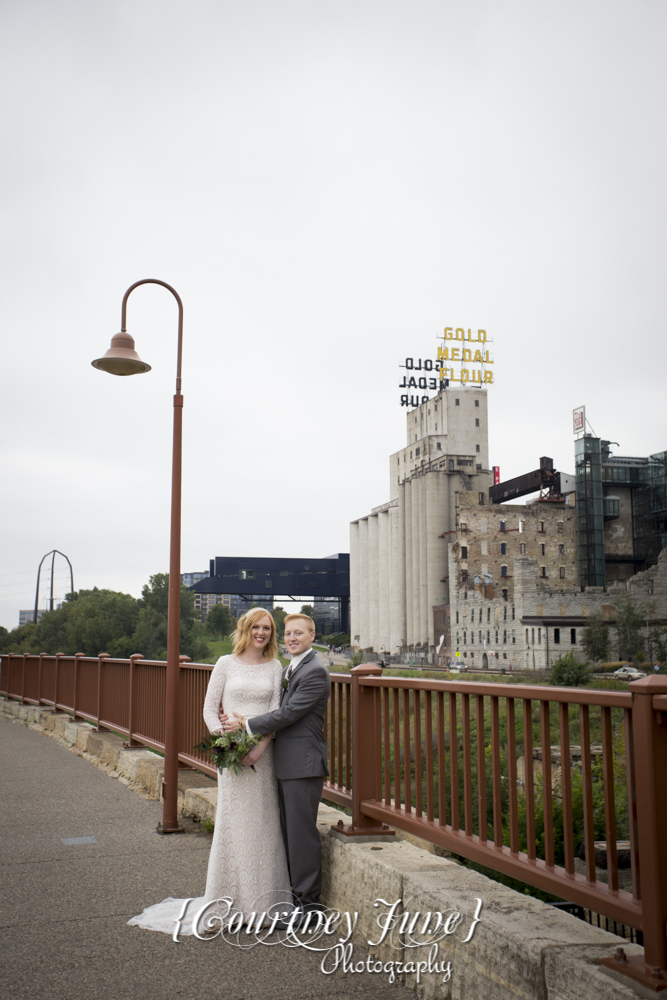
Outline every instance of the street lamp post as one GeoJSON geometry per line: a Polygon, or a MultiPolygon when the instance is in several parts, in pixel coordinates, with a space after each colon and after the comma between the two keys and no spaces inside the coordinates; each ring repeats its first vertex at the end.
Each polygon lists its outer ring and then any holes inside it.
{"type": "Polygon", "coordinates": [[[112,338],[110,348],[103,357],[92,361],[93,367],[121,377],[151,371],[151,366],[142,361],[136,352],[134,339],[126,332],[127,301],[132,291],[139,286],[150,283],[163,286],[171,292],[178,304],[178,332],[176,390],[173,400],[173,434],[168,615],[167,661],[165,712],[165,753],[163,822],[156,827],[161,834],[182,832],[177,815],[178,769],[178,704],[179,682],[181,509],[182,449],[182,427],[183,397],[181,390],[183,315],[182,301],[173,287],[159,279],[143,279],[130,286],[124,294],[121,312],[121,331],[112,338]]]}

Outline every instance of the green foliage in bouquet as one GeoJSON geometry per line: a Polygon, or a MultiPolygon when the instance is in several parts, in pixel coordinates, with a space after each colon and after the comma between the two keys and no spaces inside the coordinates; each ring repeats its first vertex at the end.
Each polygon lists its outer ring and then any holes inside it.
{"type": "MultiPolygon", "coordinates": [[[[195,746],[195,749],[200,749],[210,753],[217,767],[221,771],[226,768],[230,769],[234,774],[240,774],[243,769],[242,760],[252,749],[260,743],[262,737],[256,736],[251,736],[244,730],[238,730],[231,732],[214,734],[195,746]]],[[[251,765],[252,770],[256,769],[251,765]]]]}

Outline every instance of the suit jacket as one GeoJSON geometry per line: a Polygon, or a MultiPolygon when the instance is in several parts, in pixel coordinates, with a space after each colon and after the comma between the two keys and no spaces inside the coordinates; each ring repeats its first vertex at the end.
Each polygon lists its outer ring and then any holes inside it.
{"type": "Polygon", "coordinates": [[[248,719],[249,726],[253,734],[262,736],[275,732],[274,755],[274,770],[277,778],[281,780],[328,775],[326,738],[323,731],[325,715],[331,687],[329,671],[320,661],[315,650],[311,649],[310,653],[303,658],[291,679],[287,690],[283,691],[279,708],[271,712],[248,719]]]}

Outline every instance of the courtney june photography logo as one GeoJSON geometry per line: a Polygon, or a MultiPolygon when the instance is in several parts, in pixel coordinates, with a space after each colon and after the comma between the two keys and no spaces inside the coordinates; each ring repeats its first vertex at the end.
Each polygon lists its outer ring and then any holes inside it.
{"type": "Polygon", "coordinates": [[[441,911],[416,912],[400,911],[401,899],[391,902],[378,897],[372,904],[378,911],[375,920],[377,931],[364,942],[371,950],[383,946],[401,954],[401,958],[379,959],[372,952],[363,959],[355,959],[352,938],[359,921],[359,913],[326,908],[306,913],[304,918],[298,909],[287,911],[277,904],[264,910],[258,908],[247,916],[234,908],[231,896],[205,902],[192,916],[188,911],[193,898],[185,899],[171,940],[178,942],[181,928],[186,920],[192,920],[192,933],[200,940],[209,941],[219,939],[234,947],[248,950],[260,945],[302,948],[320,955],[320,971],[327,976],[339,971],[345,974],[378,973],[387,975],[390,984],[401,974],[415,974],[419,984],[425,974],[441,976],[441,983],[448,983],[453,973],[452,962],[440,957],[440,944],[458,932],[462,944],[469,943],[481,918],[483,900],[476,897],[473,916],[468,925],[462,911],[454,907],[441,911]],[[425,955],[418,949],[429,949],[425,955]]]}

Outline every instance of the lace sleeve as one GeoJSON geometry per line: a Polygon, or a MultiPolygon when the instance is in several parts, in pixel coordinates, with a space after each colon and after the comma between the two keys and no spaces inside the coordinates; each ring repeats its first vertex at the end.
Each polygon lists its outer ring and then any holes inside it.
{"type": "Polygon", "coordinates": [[[219,711],[222,701],[226,677],[227,657],[220,657],[216,663],[210,677],[206,693],[203,711],[204,720],[210,732],[214,732],[222,729],[219,717],[219,711]]]}
{"type": "Polygon", "coordinates": [[[268,711],[273,711],[279,707],[280,701],[282,671],[282,667],[280,661],[276,661],[273,679],[273,688],[268,711]]]}

